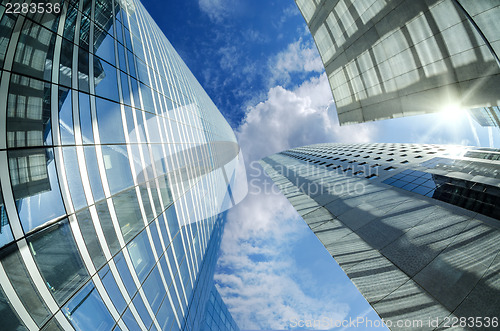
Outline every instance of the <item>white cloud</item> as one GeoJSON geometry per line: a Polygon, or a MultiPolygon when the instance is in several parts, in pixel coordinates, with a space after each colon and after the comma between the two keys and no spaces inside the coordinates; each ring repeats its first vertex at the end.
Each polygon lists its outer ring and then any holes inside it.
{"type": "Polygon", "coordinates": [[[220,23],[226,18],[234,14],[238,11],[239,5],[240,0],[198,0],[199,5],[200,9],[208,15],[210,19],[214,22],[220,23]]]}
{"type": "MultiPolygon", "coordinates": [[[[333,293],[323,293],[320,297],[308,291],[312,283],[306,286],[292,276],[301,271],[294,263],[293,257],[287,254],[289,243],[300,240],[298,222],[303,222],[282,194],[249,195],[244,202],[230,211],[221,249],[222,254],[218,262],[221,271],[215,277],[219,291],[241,329],[286,329],[290,327],[290,321],[301,319],[315,320],[325,318],[344,319],[349,309],[347,304],[337,302],[331,297],[333,293]]],[[[321,284],[313,284],[317,287],[321,284]]]]}
{"type": "Polygon", "coordinates": [[[289,148],[324,142],[368,142],[375,133],[375,127],[372,123],[339,127],[335,106],[332,99],[330,89],[325,73],[317,77],[313,77],[294,89],[288,90],[280,86],[273,87],[269,90],[266,100],[248,109],[245,119],[242,124],[236,131],[239,142],[245,155],[245,159],[250,162],[289,148]]]}
{"type": "Polygon", "coordinates": [[[290,74],[314,72],[320,73],[324,71],[323,64],[316,48],[312,40],[305,41],[301,38],[295,42],[288,45],[287,49],[286,49],[270,59],[269,65],[270,75],[269,83],[271,87],[277,83],[282,84],[288,84],[291,80],[290,74]]]}

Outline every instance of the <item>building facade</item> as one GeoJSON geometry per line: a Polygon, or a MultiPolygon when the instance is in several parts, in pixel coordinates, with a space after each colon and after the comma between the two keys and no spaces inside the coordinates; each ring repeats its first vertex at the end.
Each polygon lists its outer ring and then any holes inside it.
{"type": "Polygon", "coordinates": [[[500,5],[497,1],[430,0],[421,1],[405,0],[390,1],[382,0],[295,0],[305,19],[319,51],[329,80],[341,125],[434,112],[447,109],[465,109],[498,106],[500,102],[500,34],[500,23],[496,18],[500,13],[500,5]]]}
{"type": "Polygon", "coordinates": [[[318,238],[390,329],[430,330],[455,324],[469,329],[494,329],[498,327],[500,311],[500,190],[500,150],[471,147],[407,144],[321,144],[292,149],[263,159],[261,163],[266,171],[318,238]]]}
{"type": "Polygon", "coordinates": [[[42,2],[35,8],[31,5],[17,7],[3,0],[0,7],[0,306],[2,330],[196,330],[201,328],[210,294],[214,268],[224,222],[223,212],[241,200],[246,193],[243,162],[237,141],[229,125],[138,0],[69,0],[42,2]]]}
{"type": "Polygon", "coordinates": [[[468,112],[477,123],[484,127],[495,127],[500,128],[500,107],[496,106],[494,107],[487,107],[470,109],[468,112]]]}

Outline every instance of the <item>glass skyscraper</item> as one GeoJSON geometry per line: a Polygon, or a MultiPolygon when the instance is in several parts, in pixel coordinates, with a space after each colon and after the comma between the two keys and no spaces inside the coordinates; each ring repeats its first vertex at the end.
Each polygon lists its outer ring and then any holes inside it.
{"type": "Polygon", "coordinates": [[[138,0],[67,0],[42,2],[35,8],[30,5],[16,9],[6,1],[1,2],[0,17],[0,328],[8,330],[195,330],[202,327],[213,286],[213,273],[224,222],[223,212],[241,200],[246,193],[246,182],[240,150],[231,128],[142,5],[138,0]]]}
{"type": "Polygon", "coordinates": [[[464,329],[495,329],[499,327],[500,302],[500,149],[454,146],[407,144],[319,144],[292,149],[271,156],[260,161],[265,170],[317,237],[374,309],[392,330],[430,330],[450,327],[454,324],[464,329]]]}
{"type": "Polygon", "coordinates": [[[500,90],[500,22],[497,18],[500,13],[500,3],[496,1],[440,0],[411,1],[407,0],[295,0],[304,17],[322,58],[335,101],[340,124],[358,123],[390,118],[436,112],[441,110],[466,109],[498,106],[500,90]]]}

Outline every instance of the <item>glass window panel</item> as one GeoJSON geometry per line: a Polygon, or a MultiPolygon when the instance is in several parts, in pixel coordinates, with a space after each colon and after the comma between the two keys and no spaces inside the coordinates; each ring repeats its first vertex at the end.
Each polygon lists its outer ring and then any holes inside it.
{"type": "MultiPolygon", "coordinates": [[[[129,91],[128,79],[126,74],[122,72],[120,72],[121,82],[122,93],[123,99],[123,103],[127,105],[131,105],[130,90],[129,91]]],[[[126,112],[130,112],[130,110],[128,110],[127,111],[128,107],[126,107],[126,112]]]]}
{"type": "Polygon", "coordinates": [[[131,258],[134,267],[141,284],[146,277],[149,273],[155,262],[151,247],[148,236],[146,231],[144,231],[140,234],[127,245],[127,248],[131,258]]]}
{"type": "MultiPolygon", "coordinates": [[[[129,72],[128,70],[129,75],[135,78],[137,78],[137,76],[135,66],[135,58],[132,52],[128,50],[127,50],[126,54],[129,68],[129,72]]],[[[137,100],[136,102],[138,102],[137,100]]]]}
{"type": "Polygon", "coordinates": [[[89,87],[89,54],[85,49],[80,47],[78,50],[78,86],[79,90],[88,93],[90,92],[89,87]]]}
{"type": "MultiPolygon", "coordinates": [[[[172,283],[172,278],[171,280],[170,274],[167,263],[165,254],[159,261],[160,264],[162,269],[163,275],[165,279],[167,286],[170,290],[172,290],[170,287],[172,283]]],[[[168,247],[167,249],[169,249],[168,247]]]]}
{"type": "Polygon", "coordinates": [[[27,239],[36,263],[49,289],[58,303],[63,304],[89,277],[74,241],[69,224],[67,219],[66,219],[28,237],[27,239]]]}
{"type": "Polygon", "coordinates": [[[25,20],[17,46],[13,64],[12,71],[17,73],[24,74],[40,79],[51,80],[51,75],[52,67],[51,65],[54,51],[55,37],[54,33],[38,24],[30,20],[25,20]]]}
{"type": "Polygon", "coordinates": [[[94,31],[94,37],[95,41],[94,45],[95,53],[99,58],[103,59],[114,66],[116,66],[115,59],[114,41],[113,37],[100,29],[96,27],[94,31]]]}
{"type": "Polygon", "coordinates": [[[75,147],[63,147],[63,152],[64,164],[66,169],[70,169],[72,171],[66,171],[66,175],[68,182],[69,190],[71,197],[75,210],[78,210],[86,206],[87,204],[80,175],[80,171],[78,163],[76,151],[75,147]]]}
{"type": "Polygon", "coordinates": [[[63,329],[57,321],[55,317],[54,317],[40,330],[45,331],[64,331],[63,329]]]}
{"type": "Polygon", "coordinates": [[[90,108],[90,102],[89,95],[83,93],[79,93],[79,106],[80,124],[80,128],[82,136],[83,142],[85,144],[90,144],[94,142],[93,137],[92,124],[90,108]]]}
{"type": "Polygon", "coordinates": [[[2,317],[1,321],[3,329],[4,328],[7,330],[28,330],[21,321],[15,312],[8,299],[0,286],[0,312],[2,317]]]}
{"type": "Polygon", "coordinates": [[[144,283],[143,288],[144,292],[153,311],[156,313],[162,301],[166,294],[166,291],[164,286],[159,272],[157,267],[155,267],[144,283]]]}
{"type": "Polygon", "coordinates": [[[114,101],[119,103],[117,76],[117,69],[106,62],[94,56],[94,72],[95,92],[97,96],[103,97],[114,101]]]}
{"type": "MultiPolygon", "coordinates": [[[[35,322],[40,328],[52,315],[44,303],[34,286],[27,270],[23,262],[16,245],[9,246],[11,247],[3,249],[0,258],[2,264],[9,279],[17,294],[35,322]]],[[[4,316],[2,312],[2,321],[4,316]]]]}
{"type": "Polygon", "coordinates": [[[124,257],[123,252],[119,252],[114,259],[114,261],[119,272],[121,278],[130,297],[133,297],[137,290],[131,274],[124,257]]]}
{"type": "Polygon", "coordinates": [[[134,189],[130,189],[117,195],[113,197],[113,201],[115,208],[118,220],[125,242],[127,242],[131,239],[144,228],[144,224],[137,199],[137,196],[134,189]]]}
{"type": "Polygon", "coordinates": [[[175,252],[175,254],[178,262],[180,259],[183,255],[184,257],[184,249],[182,241],[181,232],[178,232],[174,239],[173,240],[173,245],[175,252]]]}
{"type": "Polygon", "coordinates": [[[75,329],[84,331],[91,330],[101,330],[103,331],[111,329],[115,323],[110,313],[103,302],[92,281],[90,281],[67,303],[63,309],[63,311],[75,329]]]}
{"type": "Polygon", "coordinates": [[[162,201],[165,208],[169,206],[173,203],[173,200],[169,185],[168,184],[168,180],[167,176],[160,176],[162,177],[158,177],[159,187],[162,201]]]}
{"type": "Polygon", "coordinates": [[[145,324],[148,329],[152,323],[152,320],[140,295],[138,293],[133,300],[132,300],[135,307],[144,324],[145,324]]]}
{"type": "Polygon", "coordinates": [[[157,256],[161,256],[163,252],[162,248],[161,243],[158,232],[157,225],[158,220],[157,220],[153,222],[149,226],[157,254],[157,256]]]}
{"type": "Polygon", "coordinates": [[[171,235],[174,236],[179,230],[179,223],[177,217],[176,210],[174,205],[172,205],[166,210],[165,214],[167,219],[167,225],[171,235]]]}
{"type": "Polygon", "coordinates": [[[107,245],[110,249],[111,255],[115,255],[120,249],[120,244],[117,237],[112,221],[108,206],[106,201],[101,201],[95,205],[99,218],[102,230],[103,230],[107,245]]]}
{"type": "MultiPolygon", "coordinates": [[[[128,71],[127,70],[126,67],[125,50],[124,46],[122,44],[118,43],[117,44],[118,55],[119,63],[119,68],[124,72],[128,71]]],[[[117,30],[121,35],[121,28],[120,30],[118,26],[117,28],[117,30]]]]}
{"type": "Polygon", "coordinates": [[[61,141],[63,145],[74,145],[75,143],[73,127],[73,120],[72,99],[72,95],[71,90],[64,88],[59,88],[59,123],[60,129],[61,141]]]}
{"type": "Polygon", "coordinates": [[[140,328],[132,313],[129,308],[128,308],[122,317],[123,320],[129,330],[140,330],[140,328]]]}
{"type": "Polygon", "coordinates": [[[74,43],[70,42],[63,38],[60,55],[59,76],[59,84],[64,86],[71,87],[72,85],[72,71],[73,53],[74,43]]]}
{"type": "Polygon", "coordinates": [[[0,24],[0,69],[3,68],[4,60],[7,50],[7,49],[16,20],[16,16],[12,14],[5,14],[1,17],[0,24]]]}
{"type": "Polygon", "coordinates": [[[0,190],[0,247],[1,247],[14,240],[13,235],[10,226],[6,211],[3,202],[3,198],[1,192],[1,187],[0,190]]]}
{"type": "Polygon", "coordinates": [[[102,183],[98,166],[97,162],[97,158],[95,148],[92,146],[85,146],[84,151],[86,162],[88,175],[93,195],[95,201],[99,201],[105,198],[104,193],[102,186],[102,183]]]}
{"type": "Polygon", "coordinates": [[[75,33],[76,21],[78,13],[77,8],[76,8],[78,3],[74,4],[70,3],[67,10],[66,16],[66,20],[64,24],[63,35],[66,39],[70,40],[74,40],[75,36],[75,33]]]}
{"type": "Polygon", "coordinates": [[[124,311],[127,305],[112,274],[110,269],[108,265],[106,265],[99,271],[99,275],[109,296],[115,307],[120,314],[124,311]]]}
{"type": "Polygon", "coordinates": [[[130,168],[129,160],[126,146],[122,145],[114,145],[112,146],[102,146],[102,150],[106,172],[111,194],[115,194],[134,185],[130,168]]]}
{"type": "Polygon", "coordinates": [[[100,1],[102,2],[98,2],[98,4],[95,9],[95,22],[105,31],[112,33],[112,27],[113,21],[112,19],[113,15],[112,11],[113,7],[111,1],[100,1]]]}
{"type": "Polygon", "coordinates": [[[168,297],[165,297],[156,316],[158,322],[162,330],[169,330],[170,325],[174,320],[174,314],[171,307],[168,297]]]}
{"type": "Polygon", "coordinates": [[[106,263],[106,259],[101,248],[93,223],[90,212],[86,209],[76,214],[76,215],[80,229],[88,250],[90,256],[97,270],[101,267],[106,263]]]}
{"type": "Polygon", "coordinates": [[[144,209],[146,214],[146,218],[148,223],[152,221],[153,220],[155,216],[152,209],[150,200],[146,186],[146,184],[143,184],[139,186],[139,188],[144,209]]]}
{"type": "Polygon", "coordinates": [[[50,85],[39,80],[13,74],[11,77],[7,105],[7,119],[8,147],[20,147],[52,145],[50,115],[51,111],[50,106],[50,85]]]}
{"type": "Polygon", "coordinates": [[[99,134],[102,144],[110,144],[125,143],[125,139],[122,121],[121,111],[120,104],[108,101],[100,98],[96,98],[96,107],[98,124],[99,130],[99,134]]]}
{"type": "Polygon", "coordinates": [[[10,174],[14,196],[23,228],[26,232],[53,219],[61,216],[65,214],[65,210],[62,201],[55,166],[54,157],[52,149],[27,149],[25,150],[12,150],[8,152],[10,174]]]}

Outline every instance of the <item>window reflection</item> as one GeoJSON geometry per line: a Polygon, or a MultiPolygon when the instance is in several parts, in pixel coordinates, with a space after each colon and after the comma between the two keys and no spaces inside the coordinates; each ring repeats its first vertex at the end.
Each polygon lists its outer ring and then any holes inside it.
{"type": "Polygon", "coordinates": [[[155,263],[151,247],[148,236],[146,231],[144,231],[139,235],[127,245],[128,251],[140,282],[142,283],[154,264],[155,263]]]}
{"type": "Polygon", "coordinates": [[[2,318],[1,322],[3,328],[6,328],[6,330],[28,330],[24,326],[20,319],[15,312],[14,308],[10,304],[8,299],[4,293],[0,285],[0,311],[2,318]]]}
{"type": "Polygon", "coordinates": [[[39,80],[13,74],[11,77],[7,108],[7,139],[8,147],[17,147],[40,146],[52,144],[51,134],[50,115],[50,85],[39,80]]]}
{"type": "MultiPolygon", "coordinates": [[[[10,281],[21,301],[28,311],[35,322],[40,328],[51,316],[50,312],[39,295],[34,285],[31,281],[28,270],[26,269],[16,245],[13,245],[1,251],[0,259],[4,269],[10,281]]],[[[2,322],[3,320],[3,311],[2,314],[2,322]]]]}
{"type": "Polygon", "coordinates": [[[4,60],[8,45],[12,32],[16,19],[16,17],[12,14],[5,14],[1,16],[0,25],[0,68],[3,68],[4,60]]]}
{"type": "Polygon", "coordinates": [[[111,271],[108,265],[105,265],[99,272],[99,276],[109,296],[115,307],[120,314],[124,311],[127,305],[122,295],[111,271]]]}
{"type": "Polygon", "coordinates": [[[0,190],[0,247],[1,247],[10,242],[13,240],[13,236],[11,230],[7,215],[4,205],[3,200],[1,189],[0,190]]]}
{"type": "Polygon", "coordinates": [[[125,138],[123,128],[120,104],[113,102],[108,101],[100,98],[96,98],[96,105],[97,117],[99,129],[99,133],[102,144],[108,144],[125,143],[125,138]]]}
{"type": "Polygon", "coordinates": [[[81,289],[66,305],[63,309],[63,311],[75,329],[84,331],[89,330],[102,330],[102,331],[111,329],[115,323],[111,315],[104,304],[92,281],[91,281],[81,289]]]}
{"type": "Polygon", "coordinates": [[[76,216],[79,226],[90,256],[93,262],[97,270],[102,266],[103,266],[106,261],[99,242],[93,223],[90,213],[87,209],[76,214],[76,216]]]}
{"type": "Polygon", "coordinates": [[[12,150],[8,151],[9,168],[13,191],[16,204],[21,222],[25,231],[26,232],[48,221],[61,216],[65,214],[65,210],[63,205],[58,183],[53,153],[52,149],[26,149],[24,150],[12,150]]]}
{"type": "Polygon", "coordinates": [[[55,37],[55,33],[54,33],[42,26],[29,20],[25,20],[17,46],[12,70],[18,73],[29,75],[39,79],[51,80],[52,59],[54,51],[55,37]]]}
{"type": "Polygon", "coordinates": [[[80,256],[72,235],[68,220],[65,219],[27,238],[31,250],[36,263],[50,291],[59,305],[63,304],[89,277],[80,256]]]}

